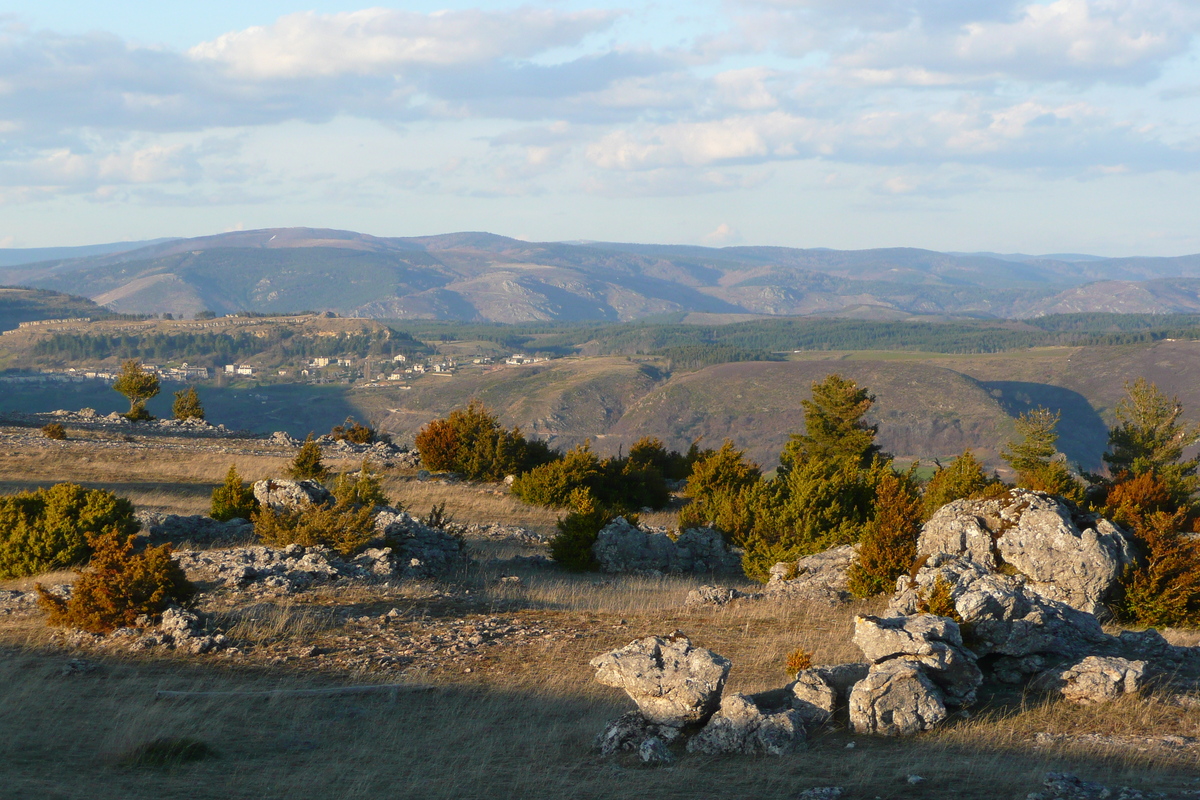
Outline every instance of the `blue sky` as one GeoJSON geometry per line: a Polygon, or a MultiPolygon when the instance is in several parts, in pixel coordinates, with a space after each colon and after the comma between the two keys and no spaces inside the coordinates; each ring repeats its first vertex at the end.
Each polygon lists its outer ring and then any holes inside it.
{"type": "Polygon", "coordinates": [[[402,236],[478,229],[536,240],[576,239],[851,248],[912,245],[936,249],[1169,255],[1200,252],[1200,63],[1200,4],[1190,0],[724,0],[691,3],[505,2],[415,3],[374,7],[348,2],[96,3],[10,0],[0,18],[0,246],[29,247],[204,234],[240,228],[309,225],[402,236]]]}

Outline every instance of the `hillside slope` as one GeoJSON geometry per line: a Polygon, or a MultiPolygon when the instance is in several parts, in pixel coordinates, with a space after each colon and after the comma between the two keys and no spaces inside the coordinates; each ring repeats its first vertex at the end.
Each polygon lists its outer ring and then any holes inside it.
{"type": "Polygon", "coordinates": [[[486,233],[459,233],[415,238],[383,238],[347,231],[290,227],[159,242],[132,250],[0,267],[0,280],[85,295],[121,312],[191,314],[199,310],[276,312],[309,309],[380,318],[472,320],[506,322],[565,320],[629,320],[665,313],[749,314],[770,315],[869,313],[875,316],[931,315],[1021,317],[1061,310],[1139,309],[1154,312],[1200,308],[1187,279],[1200,278],[1200,256],[1159,259],[1140,258],[1067,260],[942,253],[908,247],[850,251],[772,247],[715,248],[607,243],[532,243],[486,233]],[[1116,301],[1111,286],[1096,281],[1125,281],[1116,301]]]}

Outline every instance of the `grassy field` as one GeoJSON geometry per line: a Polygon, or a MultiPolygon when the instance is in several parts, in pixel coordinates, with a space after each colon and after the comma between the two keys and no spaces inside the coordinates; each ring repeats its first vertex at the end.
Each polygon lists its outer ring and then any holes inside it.
{"type": "MultiPolygon", "coordinates": [[[[1200,747],[1165,747],[1136,738],[1169,734],[1200,738],[1200,712],[1153,696],[1089,710],[1011,692],[988,695],[980,705],[927,735],[905,740],[852,737],[839,725],[813,733],[806,752],[779,758],[683,756],[670,768],[648,769],[629,758],[599,759],[590,744],[606,722],[634,706],[621,692],[595,684],[588,659],[642,636],[684,630],[694,641],[733,660],[727,691],[753,692],[785,685],[785,655],[797,647],[810,651],[817,663],[843,663],[860,657],[849,638],[855,614],[880,612],[881,600],[833,608],[802,603],[740,602],[721,608],[684,608],[684,597],[703,578],[578,575],[499,560],[540,551],[527,545],[468,540],[475,559],[463,572],[440,584],[370,585],[319,589],[284,598],[223,598],[213,611],[247,652],[239,655],[76,651],[59,645],[37,617],[0,615],[0,797],[136,800],[155,798],[524,798],[707,797],[784,800],[814,786],[843,786],[849,798],[1024,798],[1049,770],[1070,770],[1090,780],[1177,793],[1200,789],[1200,747]],[[353,620],[378,616],[394,608],[406,623],[448,633],[499,615],[537,634],[464,657],[449,653],[400,672],[293,655],[306,644],[362,643],[376,635],[353,620]],[[158,690],[206,692],[323,688],[397,682],[406,688],[381,695],[155,698],[158,690]],[[1037,742],[1038,733],[1069,737],[1049,744],[1037,742]],[[1084,733],[1119,738],[1100,742],[1078,737],[1084,733]],[[501,575],[517,575],[521,583],[499,582],[501,575]],[[917,786],[906,781],[913,773],[927,779],[917,786]]],[[[208,489],[221,479],[231,457],[210,446],[173,458],[111,450],[98,440],[51,448],[4,440],[0,490],[59,480],[78,480],[130,494],[140,503],[181,513],[202,511],[208,489]]],[[[409,472],[387,472],[384,487],[417,512],[442,501],[460,522],[521,524],[548,533],[557,514],[521,505],[499,487],[417,481],[409,472]]],[[[287,453],[235,457],[247,477],[277,473],[287,453]]],[[[1194,632],[1168,632],[1173,641],[1195,645],[1194,632]]],[[[0,588],[29,588],[28,581],[0,583],[0,588]]]]}

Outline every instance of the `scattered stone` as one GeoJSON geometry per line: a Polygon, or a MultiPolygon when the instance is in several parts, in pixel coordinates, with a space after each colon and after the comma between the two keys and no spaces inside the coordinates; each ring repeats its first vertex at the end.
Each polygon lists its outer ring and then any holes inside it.
{"type": "Polygon", "coordinates": [[[922,776],[913,774],[907,776],[906,781],[910,785],[918,785],[923,783],[927,780],[922,776]]]}
{"type": "Polygon", "coordinates": [[[707,606],[721,607],[736,599],[757,597],[760,595],[746,593],[733,588],[713,585],[702,585],[688,592],[684,603],[684,607],[707,606]]]}
{"type": "Polygon", "coordinates": [[[686,529],[674,540],[665,532],[649,531],[635,526],[619,516],[600,531],[592,550],[602,571],[609,573],[653,574],[724,573],[741,571],[741,555],[729,548],[720,532],[712,528],[686,529]]]}
{"type": "Polygon", "coordinates": [[[73,658],[65,662],[59,673],[62,676],[80,675],[92,673],[98,669],[98,665],[93,662],[77,658],[73,658]]]}
{"type": "Polygon", "coordinates": [[[795,562],[779,562],[770,569],[770,577],[766,590],[768,594],[777,594],[792,599],[807,600],[835,605],[849,601],[848,572],[857,556],[857,545],[845,545],[802,558],[795,562]]]}
{"type": "Polygon", "coordinates": [[[647,740],[654,739],[665,744],[673,741],[680,736],[679,726],[662,725],[651,722],[639,711],[630,711],[608,724],[603,732],[596,739],[595,746],[602,756],[611,756],[619,752],[640,752],[642,746],[647,740]]]}
{"type": "Polygon", "coordinates": [[[688,741],[687,750],[711,755],[754,754],[785,755],[804,748],[806,741],[806,731],[800,713],[788,706],[770,702],[766,698],[779,701],[775,696],[782,693],[766,693],[759,695],[732,694],[722,699],[719,709],[702,730],[688,741]]]}
{"type": "Polygon", "coordinates": [[[292,511],[313,504],[327,504],[333,501],[332,495],[322,484],[314,480],[295,481],[280,479],[256,481],[253,485],[254,496],[260,505],[268,507],[276,511],[292,511]]]}
{"type": "Polygon", "coordinates": [[[797,796],[797,800],[837,800],[843,796],[845,790],[841,787],[816,787],[800,792],[797,796]]]}
{"type": "Polygon", "coordinates": [[[1125,786],[1115,791],[1101,784],[1082,780],[1070,773],[1051,772],[1046,774],[1043,784],[1046,790],[1033,792],[1026,795],[1026,800],[1152,800],[1152,798],[1167,798],[1166,794],[1155,792],[1142,792],[1125,786]]]}
{"type": "Polygon", "coordinates": [[[680,727],[686,724],[703,722],[718,709],[724,684],[731,666],[728,660],[706,649],[693,647],[689,639],[679,632],[666,637],[653,636],[635,641],[626,646],[593,659],[589,664],[597,670],[596,679],[601,684],[624,689],[647,719],[653,724],[680,727]]]}
{"type": "Polygon", "coordinates": [[[664,741],[656,736],[651,736],[641,742],[638,748],[639,758],[643,763],[653,765],[662,765],[672,763],[673,757],[664,741]]]}
{"type": "Polygon", "coordinates": [[[1114,657],[1089,656],[1062,670],[1052,670],[1035,679],[1036,685],[1047,690],[1059,693],[1063,698],[1080,705],[1107,703],[1124,695],[1141,693],[1146,681],[1146,662],[1114,657]]]}
{"type": "Polygon", "coordinates": [[[1105,611],[1103,603],[1117,587],[1124,568],[1135,560],[1129,538],[1117,526],[1097,515],[1081,513],[1049,494],[1016,488],[1000,498],[980,500],[957,500],[943,507],[924,525],[918,543],[919,556],[949,555],[964,556],[992,572],[1007,564],[1027,577],[1030,591],[1091,614],[1105,611]]]}
{"type": "Polygon", "coordinates": [[[913,663],[899,660],[872,666],[868,675],[854,686],[849,699],[850,729],[859,734],[908,735],[931,729],[946,718],[947,712],[941,693],[920,667],[913,663]]]}

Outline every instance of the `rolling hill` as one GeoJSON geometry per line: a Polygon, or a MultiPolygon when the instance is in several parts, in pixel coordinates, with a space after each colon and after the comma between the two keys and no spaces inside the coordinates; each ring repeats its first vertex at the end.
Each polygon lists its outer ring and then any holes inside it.
{"type": "Polygon", "coordinates": [[[276,313],[309,309],[376,318],[520,322],[566,320],[625,321],[663,314],[758,315],[847,315],[878,319],[928,315],[1019,319],[1061,311],[1200,311],[1200,256],[1106,259],[1077,256],[1048,257],[942,253],[910,248],[845,251],[772,247],[702,247],[605,243],[532,243],[486,233],[462,233],[410,238],[383,238],[348,231],[291,228],[236,232],[197,238],[160,241],[145,246],[54,258],[34,263],[0,265],[0,284],[19,284],[83,295],[118,312],[190,315],[205,309],[224,314],[244,310],[276,313]]]}

